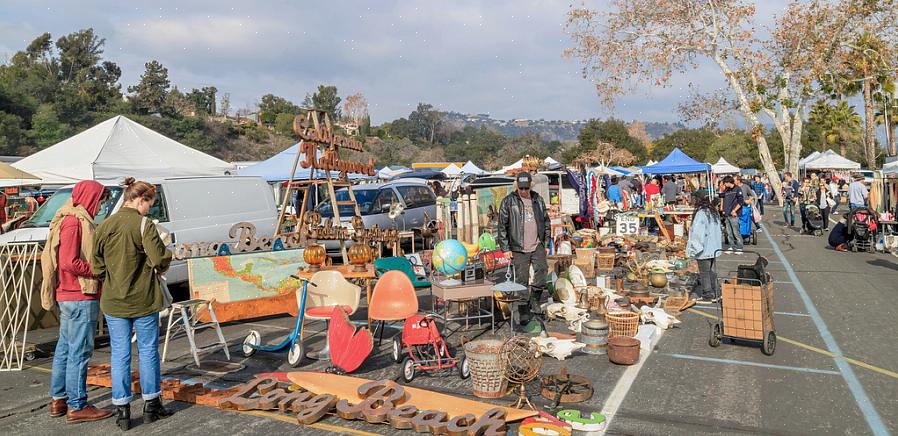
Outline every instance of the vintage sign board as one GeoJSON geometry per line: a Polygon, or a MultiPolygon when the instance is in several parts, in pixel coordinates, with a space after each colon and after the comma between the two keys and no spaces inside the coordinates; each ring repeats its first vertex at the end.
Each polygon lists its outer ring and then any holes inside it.
{"type": "Polygon", "coordinates": [[[639,219],[637,215],[631,214],[617,214],[616,219],[615,234],[619,236],[630,235],[636,235],[639,231],[639,219]]]}

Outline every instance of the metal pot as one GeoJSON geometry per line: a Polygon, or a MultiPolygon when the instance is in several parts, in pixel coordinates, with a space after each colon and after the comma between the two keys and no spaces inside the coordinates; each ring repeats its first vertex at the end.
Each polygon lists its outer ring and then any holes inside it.
{"type": "Polygon", "coordinates": [[[649,281],[652,286],[656,288],[663,288],[667,286],[668,280],[666,273],[660,272],[655,272],[650,274],[649,281]]]}

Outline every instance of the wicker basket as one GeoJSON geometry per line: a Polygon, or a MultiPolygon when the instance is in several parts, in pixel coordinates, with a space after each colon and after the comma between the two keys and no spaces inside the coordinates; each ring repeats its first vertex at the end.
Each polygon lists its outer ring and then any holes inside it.
{"type": "Polygon", "coordinates": [[[617,336],[625,336],[634,337],[637,333],[640,317],[640,313],[630,312],[610,312],[605,314],[606,320],[609,326],[609,338],[617,336]]]}
{"type": "Polygon", "coordinates": [[[614,269],[615,265],[616,257],[616,253],[599,253],[596,255],[597,261],[597,270],[602,271],[609,271],[614,269]]]}
{"type": "Polygon", "coordinates": [[[685,307],[689,300],[689,296],[668,296],[664,301],[663,309],[670,311],[681,311],[685,307]]]}
{"type": "Polygon", "coordinates": [[[503,344],[502,340],[476,340],[464,344],[465,355],[469,364],[474,395],[481,398],[500,398],[506,393],[506,381],[499,353],[503,344]]]}

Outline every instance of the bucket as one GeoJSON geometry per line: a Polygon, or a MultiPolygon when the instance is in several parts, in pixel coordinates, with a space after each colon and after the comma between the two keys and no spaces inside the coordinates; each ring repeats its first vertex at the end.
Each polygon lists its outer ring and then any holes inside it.
{"type": "Polygon", "coordinates": [[[476,340],[464,344],[465,353],[470,369],[473,393],[476,397],[485,398],[498,398],[504,396],[506,389],[506,381],[499,352],[503,344],[502,340],[476,340]]]}
{"type": "Polygon", "coordinates": [[[609,361],[621,365],[631,365],[639,362],[640,346],[640,341],[632,337],[622,336],[616,336],[607,340],[607,349],[609,361]]]}
{"type": "Polygon", "coordinates": [[[600,319],[593,319],[582,324],[580,334],[578,332],[577,341],[587,345],[581,351],[588,354],[601,355],[606,353],[608,330],[608,324],[604,321],[600,319]]]}

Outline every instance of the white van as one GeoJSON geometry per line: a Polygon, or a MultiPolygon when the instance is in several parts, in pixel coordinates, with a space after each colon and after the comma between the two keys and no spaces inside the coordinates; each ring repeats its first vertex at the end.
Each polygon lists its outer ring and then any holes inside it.
{"type": "MultiPolygon", "coordinates": [[[[257,235],[265,236],[274,234],[277,217],[277,209],[271,189],[265,181],[258,177],[224,177],[189,177],[146,180],[157,187],[157,198],[148,215],[149,219],[158,220],[159,226],[172,235],[172,243],[211,242],[237,242],[228,236],[230,228],[238,222],[248,222],[256,226],[257,235]]],[[[0,236],[0,244],[21,242],[46,241],[49,224],[58,209],[71,198],[73,185],[59,189],[21,227],[0,236]]],[[[121,207],[123,187],[117,185],[113,182],[101,182],[110,190],[111,196],[98,213],[96,218],[97,224],[121,207]]],[[[174,261],[166,277],[170,284],[184,283],[189,279],[185,261],[174,261]]]]}

